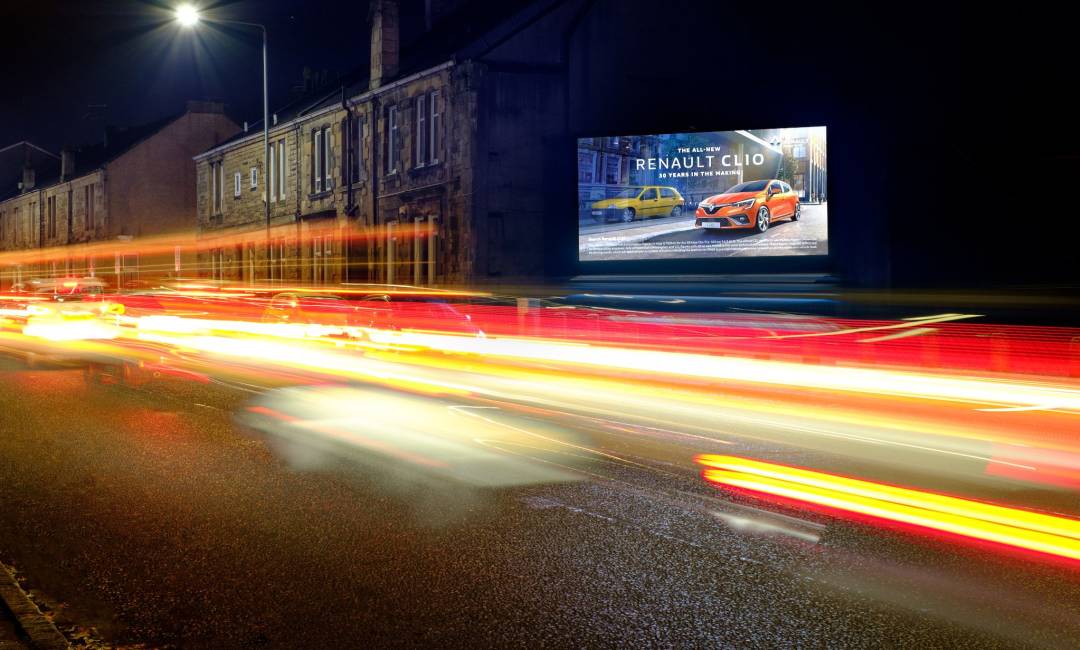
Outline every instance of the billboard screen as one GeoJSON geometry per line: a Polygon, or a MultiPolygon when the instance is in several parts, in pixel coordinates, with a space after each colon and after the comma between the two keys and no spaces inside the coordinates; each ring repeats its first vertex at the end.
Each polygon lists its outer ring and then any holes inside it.
{"type": "Polygon", "coordinates": [[[578,180],[579,260],[585,262],[828,255],[826,128],[822,127],[791,128],[588,138],[577,139],[578,180]]]}

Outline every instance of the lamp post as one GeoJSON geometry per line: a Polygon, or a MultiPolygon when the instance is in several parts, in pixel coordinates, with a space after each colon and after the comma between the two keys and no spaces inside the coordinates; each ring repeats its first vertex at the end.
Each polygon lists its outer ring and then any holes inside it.
{"type": "MultiPolygon", "coordinates": [[[[270,261],[271,231],[270,181],[272,182],[269,172],[271,163],[270,158],[269,128],[268,91],[268,40],[266,27],[262,24],[230,20],[213,19],[208,21],[213,23],[237,25],[261,29],[262,37],[263,88],[263,138],[264,142],[263,195],[266,236],[265,251],[267,279],[271,274],[270,261]]],[[[175,18],[182,27],[194,28],[203,18],[197,8],[189,4],[185,4],[178,7],[175,11],[175,18]]],[[[278,170],[279,175],[285,170],[278,170]]]]}

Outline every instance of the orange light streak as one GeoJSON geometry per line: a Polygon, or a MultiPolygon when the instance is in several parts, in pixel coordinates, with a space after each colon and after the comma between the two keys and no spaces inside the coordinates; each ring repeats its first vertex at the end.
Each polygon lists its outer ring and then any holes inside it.
{"type": "Polygon", "coordinates": [[[850,512],[1072,559],[1080,561],[1080,521],[1067,518],[933,493],[881,484],[776,464],[723,455],[700,455],[695,460],[705,468],[702,475],[708,481],[850,512]]]}

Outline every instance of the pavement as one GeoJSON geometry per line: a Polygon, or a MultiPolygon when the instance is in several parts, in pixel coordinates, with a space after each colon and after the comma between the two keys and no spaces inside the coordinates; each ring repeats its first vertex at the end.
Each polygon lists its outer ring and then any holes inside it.
{"type": "Polygon", "coordinates": [[[15,620],[5,611],[0,608],[0,650],[26,650],[30,648],[28,644],[19,633],[15,620]]]}
{"type": "MultiPolygon", "coordinates": [[[[27,585],[66,633],[90,630],[107,644],[155,647],[393,647],[417,645],[627,647],[1069,647],[1080,637],[1080,603],[1073,569],[978,545],[840,518],[809,509],[771,505],[706,485],[691,460],[697,453],[733,453],[860,476],[876,468],[863,457],[838,454],[806,428],[762,417],[716,415],[706,428],[593,427],[589,432],[594,448],[605,454],[582,481],[481,490],[443,482],[386,480],[404,475],[393,465],[384,475],[344,460],[309,469],[291,461],[232,416],[271,383],[217,375],[208,383],[163,379],[137,387],[100,381],[78,369],[28,369],[9,364],[0,374],[0,553],[27,577],[27,585]]],[[[1024,501],[1062,513],[1080,509],[1073,494],[1001,492],[982,486],[990,497],[1024,501]]],[[[878,469],[880,479],[908,485],[937,480],[918,469],[925,459],[912,449],[911,470],[878,469]]],[[[978,486],[944,483],[939,489],[963,494],[978,486]]]]}
{"type": "Polygon", "coordinates": [[[30,595],[22,589],[12,569],[0,562],[0,650],[69,650],[71,646],[49,617],[45,615],[33,601],[30,595]]]}

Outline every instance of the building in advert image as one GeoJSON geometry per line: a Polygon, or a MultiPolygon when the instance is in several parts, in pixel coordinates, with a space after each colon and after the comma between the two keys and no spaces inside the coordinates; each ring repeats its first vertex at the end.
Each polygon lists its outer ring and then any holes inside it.
{"type": "Polygon", "coordinates": [[[639,260],[824,255],[828,253],[827,213],[825,204],[827,176],[824,127],[587,138],[578,140],[579,256],[580,261],[639,260]]]}

